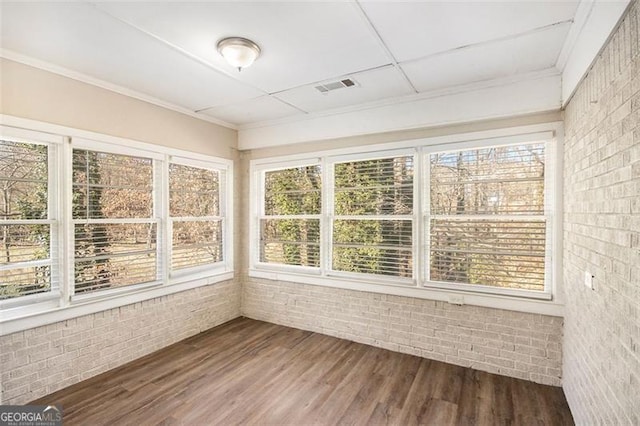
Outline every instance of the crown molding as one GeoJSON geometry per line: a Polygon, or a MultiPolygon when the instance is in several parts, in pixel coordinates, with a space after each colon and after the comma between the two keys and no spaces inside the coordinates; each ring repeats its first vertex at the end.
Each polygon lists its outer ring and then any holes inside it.
{"type": "Polygon", "coordinates": [[[207,122],[235,130],[238,130],[238,126],[228,122],[200,114],[189,109],[154,97],[131,89],[96,78],[87,75],[76,71],[25,55],[6,49],[0,47],[0,58],[6,59],[46,71],[107,90],[132,98],[139,100],[207,122]]]}

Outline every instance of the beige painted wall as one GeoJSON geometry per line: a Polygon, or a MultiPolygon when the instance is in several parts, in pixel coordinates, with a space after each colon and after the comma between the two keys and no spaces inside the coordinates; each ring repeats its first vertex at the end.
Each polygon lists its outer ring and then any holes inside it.
{"type": "MultiPolygon", "coordinates": [[[[29,119],[174,148],[230,159],[238,166],[237,131],[102,88],[17,62],[0,58],[0,114],[29,119]]],[[[242,202],[238,197],[241,182],[236,173],[234,197],[234,205],[242,202]]],[[[239,245],[235,243],[234,258],[237,266],[240,256],[239,245]]],[[[234,235],[238,233],[238,223],[235,223],[234,235]]]]}
{"type": "Polygon", "coordinates": [[[237,131],[208,122],[63,76],[5,59],[0,59],[0,113],[115,136],[232,159],[236,157],[237,131]]]}
{"type": "MultiPolygon", "coordinates": [[[[130,361],[239,316],[241,287],[240,280],[235,279],[186,291],[11,334],[0,337],[0,404],[22,404],[130,361]]],[[[0,59],[0,113],[68,127],[236,160],[237,132],[202,120],[75,80],[11,61],[0,59]]],[[[234,193],[234,202],[239,202],[237,189],[234,193]]],[[[240,224],[236,221],[234,237],[240,224]]],[[[237,244],[235,259],[239,257],[237,244]]],[[[236,189],[241,186],[236,178],[236,189]]]]}
{"type": "MultiPolygon", "coordinates": [[[[393,132],[243,152],[237,153],[237,132],[107,90],[8,60],[0,60],[1,72],[0,113],[65,126],[228,158],[236,160],[235,224],[236,272],[242,279],[233,281],[223,306],[210,305],[209,309],[226,313],[206,326],[210,326],[240,314],[239,289],[243,292],[244,314],[303,328],[305,324],[295,321],[296,311],[290,309],[280,312],[282,305],[265,303],[257,290],[273,284],[246,279],[249,240],[247,236],[249,187],[248,163],[251,159],[353,146],[357,146],[557,121],[561,120],[560,113],[549,113],[417,130],[393,132]]],[[[558,385],[560,378],[559,360],[561,354],[558,340],[561,334],[562,320],[558,318],[512,313],[482,308],[478,311],[488,322],[486,333],[486,353],[471,353],[473,359],[463,356],[466,347],[464,343],[447,341],[444,334],[447,330],[428,330],[423,333],[435,333],[433,343],[443,347],[450,343],[455,347],[439,351],[420,344],[395,342],[384,338],[387,329],[381,331],[383,336],[367,343],[445,360],[486,370],[558,385]],[[500,339],[501,331],[516,320],[526,323],[532,317],[549,326],[546,334],[519,336],[508,334],[506,342],[500,339]],[[537,366],[534,357],[544,358],[545,366],[537,366]],[[488,325],[495,317],[498,324],[488,325]]],[[[27,380],[15,383],[14,394],[4,395],[6,401],[25,401],[53,390],[50,385],[35,387],[27,380]]],[[[363,341],[367,336],[358,332],[344,335],[320,314],[312,319],[321,332],[363,341]]],[[[69,325],[58,324],[11,335],[12,342],[69,325]]],[[[302,285],[277,283],[277,290],[291,294],[307,289],[302,285]]],[[[415,301],[419,310],[439,310],[441,304],[415,301]]],[[[345,310],[349,322],[355,324],[360,320],[358,312],[345,310]]],[[[67,356],[65,347],[59,348],[53,338],[45,342],[54,351],[62,350],[62,356],[67,356]]],[[[327,288],[324,296],[340,298],[343,294],[327,288]]],[[[455,333],[465,332],[464,325],[455,323],[453,327],[455,333]]],[[[459,319],[466,315],[461,309],[450,314],[459,319]]],[[[88,377],[94,372],[78,371],[79,379],[88,377]]],[[[108,360],[108,368],[121,364],[120,360],[108,360]]],[[[430,339],[419,330],[418,335],[407,338],[430,339]]],[[[192,291],[181,297],[186,300],[196,293],[192,291]]],[[[379,298],[372,295],[372,309],[379,298]]],[[[95,322],[100,315],[86,319],[95,322]]],[[[115,344],[121,344],[123,339],[115,338],[115,344]]],[[[355,294],[358,299],[369,294],[355,294]]],[[[69,322],[74,327],[82,321],[69,322]]],[[[126,333],[117,327],[117,333],[126,333]]],[[[405,299],[400,305],[410,303],[405,299]]],[[[79,380],[74,378],[68,384],[79,380]]]]}

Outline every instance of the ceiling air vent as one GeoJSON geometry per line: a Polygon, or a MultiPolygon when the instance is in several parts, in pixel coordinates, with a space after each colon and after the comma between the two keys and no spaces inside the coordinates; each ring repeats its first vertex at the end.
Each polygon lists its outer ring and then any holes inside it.
{"type": "Polygon", "coordinates": [[[340,89],[356,86],[356,82],[351,79],[345,79],[337,81],[325,83],[321,85],[315,86],[315,89],[324,94],[328,93],[328,92],[340,89]]]}

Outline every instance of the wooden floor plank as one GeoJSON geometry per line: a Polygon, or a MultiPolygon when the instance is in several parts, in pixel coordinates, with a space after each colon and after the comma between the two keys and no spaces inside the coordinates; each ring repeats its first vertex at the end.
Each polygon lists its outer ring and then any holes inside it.
{"type": "Polygon", "coordinates": [[[65,425],[105,425],[128,424],[155,425],[349,425],[572,425],[573,421],[561,388],[545,386],[386,350],[310,332],[243,318],[239,318],[120,367],[37,400],[34,404],[63,404],[65,425]]]}

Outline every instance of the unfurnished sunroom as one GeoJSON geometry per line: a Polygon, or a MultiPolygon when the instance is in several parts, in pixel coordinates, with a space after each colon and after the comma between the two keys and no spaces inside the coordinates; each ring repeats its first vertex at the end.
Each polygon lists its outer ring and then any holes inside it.
{"type": "Polygon", "coordinates": [[[113,2],[1,2],[0,115],[0,422],[10,422],[30,410],[66,423],[130,424],[637,424],[640,384],[640,14],[637,1],[575,1],[113,2]]]}

